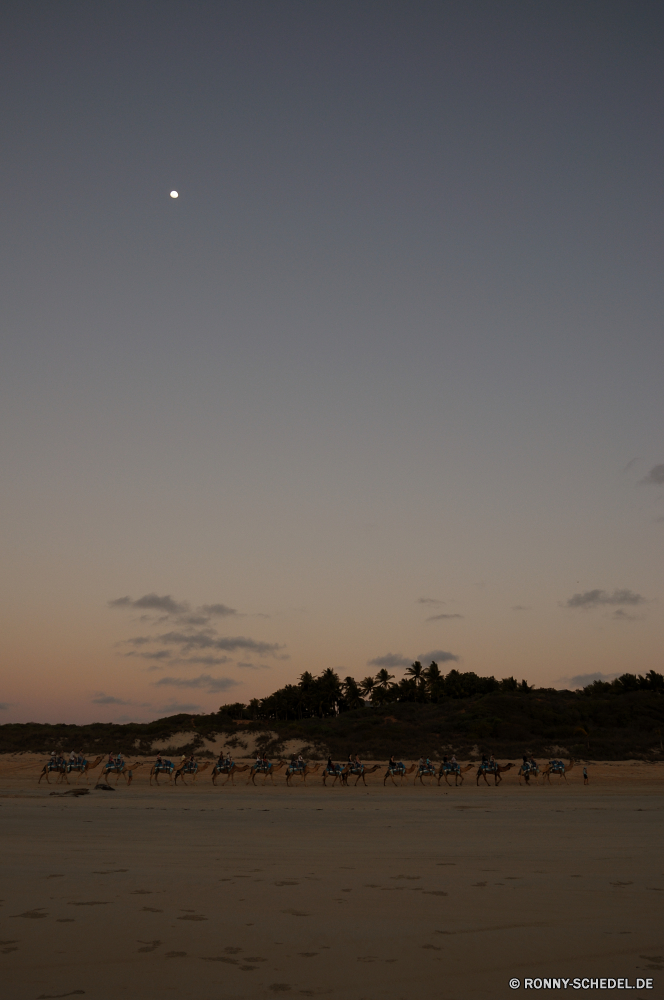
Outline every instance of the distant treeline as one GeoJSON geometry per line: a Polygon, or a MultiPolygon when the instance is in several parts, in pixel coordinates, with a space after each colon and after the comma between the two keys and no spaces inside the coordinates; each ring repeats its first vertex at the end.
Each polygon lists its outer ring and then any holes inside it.
{"type": "MultiPolygon", "coordinates": [[[[263,699],[253,699],[247,704],[238,702],[221,706],[218,712],[234,720],[287,721],[329,717],[368,706],[374,707],[402,703],[439,704],[449,699],[460,699],[499,692],[528,694],[534,690],[525,680],[518,681],[512,676],[498,680],[493,676],[482,677],[472,672],[461,672],[453,668],[445,675],[434,660],[427,668],[415,660],[398,683],[385,667],[360,681],[348,676],[342,680],[330,667],[317,676],[307,671],[301,675],[297,684],[289,684],[263,699]]],[[[595,681],[583,689],[583,694],[590,697],[610,694],[621,695],[636,691],[664,692],[664,675],[651,671],[644,676],[627,673],[610,682],[595,681]]]]}

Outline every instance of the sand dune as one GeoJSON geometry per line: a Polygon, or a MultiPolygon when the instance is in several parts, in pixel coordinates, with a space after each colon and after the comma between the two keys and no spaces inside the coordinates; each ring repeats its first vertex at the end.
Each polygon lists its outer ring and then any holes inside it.
{"type": "Polygon", "coordinates": [[[368,788],[323,788],[318,777],[288,789],[280,776],[276,785],[213,788],[208,776],[195,785],[150,787],[143,767],[132,786],[75,798],[49,794],[64,787],[36,785],[41,757],[22,755],[0,761],[0,796],[5,868],[0,924],[0,964],[6,997],[19,1000],[82,995],[97,1000],[177,998],[261,998],[284,994],[366,1000],[493,998],[512,994],[507,984],[511,976],[661,976],[661,910],[664,881],[660,865],[662,767],[634,762],[589,765],[591,784],[585,788],[575,768],[567,784],[520,788],[513,770],[496,790],[467,781],[463,788],[382,787],[382,772],[370,776],[368,788]]]}

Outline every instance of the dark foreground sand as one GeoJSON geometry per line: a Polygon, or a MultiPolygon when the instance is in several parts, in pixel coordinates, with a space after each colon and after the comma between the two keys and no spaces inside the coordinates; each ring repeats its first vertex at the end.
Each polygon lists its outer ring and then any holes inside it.
{"type": "Polygon", "coordinates": [[[655,989],[629,992],[632,999],[659,996],[664,982],[664,874],[661,789],[664,767],[627,765],[590,768],[592,784],[584,788],[577,770],[565,786],[519,787],[513,771],[499,787],[393,787],[322,788],[319,779],[306,787],[211,787],[209,779],[195,787],[149,787],[146,777],[113,793],[97,791],[78,799],[48,795],[63,786],[36,787],[37,763],[21,758],[0,763],[0,814],[3,868],[0,916],[0,976],[5,1000],[82,996],[89,1000],[127,1000],[271,998],[281,995],[369,1000],[462,1000],[519,996],[507,987],[510,977],[577,976],[653,977],[655,989]]]}

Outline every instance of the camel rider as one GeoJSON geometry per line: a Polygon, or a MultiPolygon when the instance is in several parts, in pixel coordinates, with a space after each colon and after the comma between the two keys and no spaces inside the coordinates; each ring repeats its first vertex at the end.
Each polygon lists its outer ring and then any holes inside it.
{"type": "Polygon", "coordinates": [[[299,769],[304,769],[305,765],[305,764],[304,760],[300,752],[297,757],[296,764],[299,769]]]}
{"type": "Polygon", "coordinates": [[[481,763],[481,767],[487,770],[489,766],[489,762],[487,757],[485,753],[483,753],[482,756],[481,763]]]}
{"type": "Polygon", "coordinates": [[[155,769],[161,769],[164,765],[163,756],[162,758],[161,752],[159,752],[156,759],[155,764],[155,769]]]}
{"type": "Polygon", "coordinates": [[[452,766],[456,767],[458,763],[456,758],[455,754],[453,754],[450,762],[452,766]]]}
{"type": "Polygon", "coordinates": [[[70,753],[69,758],[69,764],[73,764],[77,762],[76,752],[73,749],[70,753]]]}
{"type": "Polygon", "coordinates": [[[388,762],[388,769],[393,770],[397,769],[397,763],[393,754],[391,756],[388,762]]]}
{"type": "Polygon", "coordinates": [[[333,773],[335,772],[335,766],[330,756],[328,757],[327,768],[328,772],[333,773]]]}
{"type": "Polygon", "coordinates": [[[355,754],[354,763],[353,761],[353,766],[358,769],[362,769],[363,765],[360,759],[358,754],[355,754]]]}

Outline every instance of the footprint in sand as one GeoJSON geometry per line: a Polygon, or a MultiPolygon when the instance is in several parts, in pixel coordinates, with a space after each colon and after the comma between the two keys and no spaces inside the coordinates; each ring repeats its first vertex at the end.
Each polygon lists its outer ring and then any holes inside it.
{"type": "Polygon", "coordinates": [[[300,917],[310,916],[311,914],[307,912],[293,909],[288,909],[286,910],[280,911],[285,914],[300,917]]]}
{"type": "Polygon", "coordinates": [[[228,954],[236,954],[240,953],[243,949],[239,947],[232,947],[228,946],[223,950],[228,954]]]}
{"type": "Polygon", "coordinates": [[[163,910],[145,906],[146,907],[142,907],[140,912],[162,913],[164,912],[163,910]]]}
{"type": "Polygon", "coordinates": [[[166,953],[165,956],[167,958],[175,958],[186,957],[187,953],[185,952],[172,951],[166,953]]]}
{"type": "Polygon", "coordinates": [[[236,965],[238,964],[238,960],[233,958],[220,956],[221,957],[202,957],[202,960],[209,961],[213,961],[236,965]]]}
{"type": "Polygon", "coordinates": [[[197,914],[185,914],[187,915],[175,918],[179,920],[200,921],[206,921],[209,919],[203,915],[197,914]]]}
{"type": "Polygon", "coordinates": [[[480,882],[473,884],[473,887],[486,887],[487,883],[486,881],[484,882],[480,882]]]}
{"type": "Polygon", "coordinates": [[[393,880],[405,879],[410,880],[417,880],[421,879],[421,876],[398,875],[389,877],[393,880]]]}
{"type": "Polygon", "coordinates": [[[267,961],[267,959],[263,957],[253,956],[254,957],[246,956],[246,961],[249,962],[263,962],[267,961]]]}
{"type": "Polygon", "coordinates": [[[421,946],[423,949],[430,950],[440,951],[443,949],[442,948],[435,946],[431,944],[425,944],[421,946]]]}
{"type": "Polygon", "coordinates": [[[304,957],[308,958],[312,957],[316,957],[319,953],[305,952],[307,953],[298,953],[300,957],[304,957]]]}
{"type": "Polygon", "coordinates": [[[288,886],[297,885],[301,884],[297,881],[291,880],[285,880],[281,881],[278,881],[273,884],[279,886],[288,886]]]}
{"type": "Polygon", "coordinates": [[[48,916],[48,912],[44,912],[44,908],[37,908],[32,910],[26,911],[20,914],[10,915],[10,918],[18,918],[35,919],[44,918],[48,916]]]}
{"type": "Polygon", "coordinates": [[[267,988],[273,992],[286,992],[291,990],[292,988],[290,984],[278,983],[273,983],[267,988]]]}
{"type": "Polygon", "coordinates": [[[18,946],[16,942],[9,941],[5,942],[0,942],[0,945],[4,945],[0,950],[3,954],[7,954],[18,950],[18,946]]]}
{"type": "Polygon", "coordinates": [[[255,970],[258,966],[246,965],[242,965],[244,966],[239,966],[240,971],[251,971],[255,970]]]}
{"type": "Polygon", "coordinates": [[[72,996],[77,995],[84,995],[86,991],[78,989],[64,994],[50,995],[41,994],[36,1000],[60,1000],[63,998],[72,996]]]}
{"type": "Polygon", "coordinates": [[[138,953],[149,953],[154,951],[161,945],[161,941],[155,940],[149,942],[141,941],[140,938],[138,942],[144,946],[138,949],[138,953]]]}
{"type": "Polygon", "coordinates": [[[448,895],[448,893],[444,891],[424,891],[423,894],[428,894],[436,896],[443,897],[448,895]]]}
{"type": "Polygon", "coordinates": [[[69,901],[68,905],[81,906],[111,905],[113,905],[111,901],[93,901],[73,902],[69,901]]]}

